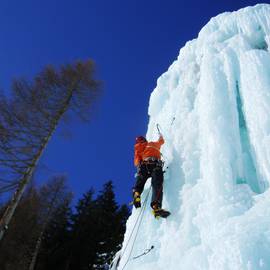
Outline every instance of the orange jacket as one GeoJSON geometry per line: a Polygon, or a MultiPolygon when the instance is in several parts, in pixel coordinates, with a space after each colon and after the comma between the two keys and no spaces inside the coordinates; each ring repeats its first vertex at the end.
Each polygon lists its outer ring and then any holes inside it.
{"type": "Polygon", "coordinates": [[[156,157],[154,158],[160,159],[161,157],[160,149],[162,144],[164,144],[164,140],[162,136],[160,136],[159,140],[156,142],[147,142],[139,143],[135,144],[134,149],[135,149],[134,160],[134,165],[137,166],[138,166],[140,162],[147,158],[152,157],[156,157]]]}

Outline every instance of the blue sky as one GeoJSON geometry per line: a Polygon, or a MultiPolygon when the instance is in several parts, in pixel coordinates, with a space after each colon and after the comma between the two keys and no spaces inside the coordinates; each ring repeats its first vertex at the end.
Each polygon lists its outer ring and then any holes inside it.
{"type": "Polygon", "coordinates": [[[92,186],[98,191],[107,180],[114,180],[118,199],[121,203],[130,201],[131,189],[134,182],[133,151],[134,137],[146,133],[148,118],[147,112],[149,98],[159,76],[167,70],[170,65],[177,57],[180,49],[189,40],[197,37],[199,31],[212,17],[226,11],[233,11],[246,6],[267,1],[231,0],[191,0],[187,1],[175,0],[114,0],[45,0],[47,1],[31,0],[20,1],[8,0],[0,3],[0,88],[8,91],[12,77],[24,76],[30,78],[48,64],[58,65],[71,62],[78,59],[94,59],[97,66],[97,77],[103,81],[103,94],[94,109],[91,121],[85,125],[73,122],[69,128],[73,137],[64,140],[60,135],[60,128],[45,153],[40,168],[39,181],[44,181],[52,174],[67,174],[71,188],[77,198],[92,186]]]}

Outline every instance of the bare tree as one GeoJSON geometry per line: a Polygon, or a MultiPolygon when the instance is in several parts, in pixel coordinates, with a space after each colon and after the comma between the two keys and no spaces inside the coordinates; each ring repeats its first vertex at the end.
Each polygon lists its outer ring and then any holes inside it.
{"type": "Polygon", "coordinates": [[[9,227],[9,232],[0,244],[0,270],[12,270],[14,269],[27,270],[31,261],[31,258],[34,251],[36,240],[38,236],[40,229],[39,215],[40,209],[40,204],[39,193],[34,185],[30,184],[27,189],[24,195],[17,208],[9,227]]]}
{"type": "Polygon", "coordinates": [[[72,198],[72,194],[66,192],[66,180],[64,176],[57,176],[52,179],[47,185],[43,186],[40,192],[40,198],[42,213],[40,213],[40,217],[41,227],[36,243],[29,268],[29,270],[34,270],[37,258],[42,242],[43,237],[46,229],[54,214],[62,205],[69,205],[72,198]]]}
{"type": "Polygon", "coordinates": [[[89,110],[99,93],[99,82],[94,79],[94,63],[90,60],[85,62],[79,61],[73,64],[63,66],[58,70],[51,66],[48,67],[31,81],[27,81],[23,79],[15,80],[12,89],[12,97],[9,99],[2,98],[0,102],[0,181],[0,193],[12,189],[16,188],[14,195],[3,216],[0,221],[0,241],[3,236],[26,187],[30,180],[41,156],[50,140],[60,121],[68,112],[76,115],[85,120],[89,114],[89,110]]]}
{"type": "Polygon", "coordinates": [[[38,189],[32,181],[24,194],[22,199],[19,204],[11,221],[9,231],[5,236],[3,240],[0,244],[0,270],[11,270],[16,269],[25,270],[34,269],[44,238],[49,237],[52,231],[46,229],[54,230],[48,226],[54,224],[56,218],[57,220],[64,209],[69,209],[72,195],[66,184],[66,178],[63,176],[56,176],[52,178],[40,188],[38,189]]]}

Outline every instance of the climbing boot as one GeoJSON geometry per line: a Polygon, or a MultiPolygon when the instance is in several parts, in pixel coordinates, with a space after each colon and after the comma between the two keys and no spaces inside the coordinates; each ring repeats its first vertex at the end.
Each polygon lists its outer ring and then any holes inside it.
{"type": "Polygon", "coordinates": [[[168,211],[161,208],[156,204],[154,205],[152,205],[153,210],[152,211],[153,214],[156,219],[159,219],[160,217],[165,218],[167,218],[171,213],[168,211]]]}
{"type": "Polygon", "coordinates": [[[136,191],[135,191],[133,195],[133,204],[135,207],[136,208],[140,208],[141,206],[141,200],[140,193],[136,191]]]}

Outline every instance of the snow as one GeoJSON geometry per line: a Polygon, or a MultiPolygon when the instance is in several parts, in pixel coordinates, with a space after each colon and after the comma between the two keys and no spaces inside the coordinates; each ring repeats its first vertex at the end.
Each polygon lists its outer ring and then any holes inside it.
{"type": "MultiPolygon", "coordinates": [[[[149,198],[146,203],[146,208],[134,209],[127,223],[127,229],[122,249],[118,254],[121,258],[117,270],[178,270],[270,270],[270,264],[270,83],[270,5],[261,4],[253,7],[248,7],[232,13],[224,13],[212,19],[200,32],[197,39],[188,42],[180,51],[179,57],[157,81],[157,85],[151,95],[149,107],[149,124],[147,134],[148,140],[156,140],[159,136],[155,125],[158,123],[166,141],[162,151],[166,166],[163,207],[171,211],[172,215],[166,219],[154,219],[151,211],[149,198]],[[148,250],[153,245],[154,249],[140,258],[132,259],[148,250]]],[[[144,201],[151,190],[148,182],[142,197],[144,201]]]]}

